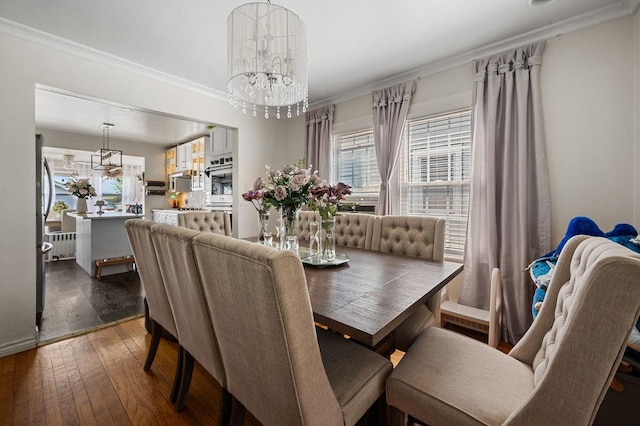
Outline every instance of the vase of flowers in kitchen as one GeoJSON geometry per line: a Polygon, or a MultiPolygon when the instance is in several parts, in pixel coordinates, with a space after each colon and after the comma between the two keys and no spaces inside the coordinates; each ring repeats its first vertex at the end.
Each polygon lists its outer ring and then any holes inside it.
{"type": "Polygon", "coordinates": [[[271,245],[271,234],[269,230],[270,206],[269,202],[264,197],[263,182],[261,178],[258,178],[254,183],[253,188],[242,194],[243,199],[252,203],[258,214],[258,242],[268,245],[271,245]]]}
{"type": "Polygon", "coordinates": [[[87,213],[87,199],[97,195],[94,187],[90,183],[88,178],[79,178],[77,174],[72,174],[65,186],[70,193],[78,198],[76,208],[77,213],[87,213]]]}
{"type": "Polygon", "coordinates": [[[309,198],[309,204],[312,209],[318,211],[320,218],[321,261],[329,263],[335,261],[336,257],[335,244],[335,228],[336,222],[335,218],[337,214],[339,204],[345,199],[345,196],[351,194],[351,187],[341,182],[332,186],[324,184],[314,187],[311,191],[309,198]]]}
{"type": "Polygon", "coordinates": [[[305,168],[302,159],[298,164],[285,166],[280,170],[271,170],[268,165],[266,179],[259,178],[254,185],[254,190],[263,190],[263,198],[280,212],[282,225],[280,248],[298,251],[298,216],[301,207],[307,203],[311,188],[323,183],[316,173],[311,173],[311,166],[305,168]]]}

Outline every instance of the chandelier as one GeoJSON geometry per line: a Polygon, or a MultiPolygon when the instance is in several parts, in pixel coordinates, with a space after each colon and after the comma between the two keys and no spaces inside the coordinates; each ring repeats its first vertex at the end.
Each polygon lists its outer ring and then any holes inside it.
{"type": "Polygon", "coordinates": [[[109,132],[110,128],[114,127],[114,124],[108,123],[103,123],[100,127],[103,132],[103,141],[102,148],[91,155],[91,167],[95,170],[102,170],[105,172],[109,172],[113,173],[122,168],[122,151],[113,149],[110,149],[109,144],[110,143],[109,136],[109,132]]]}
{"type": "Polygon", "coordinates": [[[292,113],[306,112],[308,100],[305,26],[296,14],[280,6],[268,3],[248,3],[240,6],[233,10],[227,19],[228,33],[228,93],[230,105],[236,110],[241,109],[243,113],[251,112],[253,116],[263,112],[266,119],[275,112],[276,118],[281,118],[281,112],[291,119],[292,113]]]}

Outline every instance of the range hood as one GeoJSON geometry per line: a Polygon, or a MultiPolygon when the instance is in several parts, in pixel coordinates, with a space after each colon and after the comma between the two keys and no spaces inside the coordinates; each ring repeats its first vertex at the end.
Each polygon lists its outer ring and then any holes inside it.
{"type": "Polygon", "coordinates": [[[188,169],[190,170],[185,170],[177,171],[169,175],[171,177],[192,177],[196,175],[196,172],[193,170],[188,169]]]}

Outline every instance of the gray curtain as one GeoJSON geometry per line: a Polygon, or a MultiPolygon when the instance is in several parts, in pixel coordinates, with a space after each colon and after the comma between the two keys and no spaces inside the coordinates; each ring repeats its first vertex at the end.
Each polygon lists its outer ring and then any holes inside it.
{"type": "Polygon", "coordinates": [[[501,269],[503,296],[503,337],[514,344],[519,340],[532,322],[530,301],[532,293],[532,283],[523,269],[534,259],[550,250],[550,216],[549,185],[546,161],[540,85],[541,56],[546,42],[540,42],[494,56],[474,61],[475,80],[472,103],[472,163],[471,194],[461,299],[462,304],[488,309],[490,288],[490,272],[495,266],[501,269]]]}
{"type": "Polygon", "coordinates": [[[331,172],[331,157],[332,159],[331,146],[332,127],[335,105],[328,105],[306,113],[307,135],[308,135],[307,144],[307,158],[308,164],[312,165],[314,170],[317,170],[320,177],[330,183],[333,178],[331,172]]]}
{"type": "Polygon", "coordinates": [[[397,163],[400,150],[403,128],[407,115],[412,94],[416,88],[415,80],[379,90],[373,92],[373,132],[377,163],[381,181],[380,189],[376,211],[377,215],[397,214],[397,194],[392,194],[389,188],[393,188],[396,177],[397,163]]]}

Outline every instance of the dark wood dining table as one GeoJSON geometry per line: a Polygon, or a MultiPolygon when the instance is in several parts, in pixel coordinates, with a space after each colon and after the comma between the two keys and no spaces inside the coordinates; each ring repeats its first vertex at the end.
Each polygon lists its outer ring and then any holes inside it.
{"type": "MultiPolygon", "coordinates": [[[[314,317],[316,321],[367,346],[375,348],[399,325],[463,270],[463,264],[446,261],[431,261],[412,257],[339,246],[335,252],[348,256],[349,261],[338,266],[322,267],[304,265],[314,317]]],[[[305,253],[301,251],[299,256],[304,257],[305,253]]]]}

